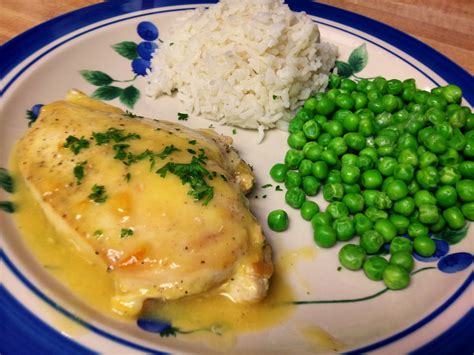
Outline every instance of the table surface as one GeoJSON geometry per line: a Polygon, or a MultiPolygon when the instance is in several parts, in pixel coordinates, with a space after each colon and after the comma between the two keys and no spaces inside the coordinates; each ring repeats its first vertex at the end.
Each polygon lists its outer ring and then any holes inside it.
{"type": "MultiPolygon", "coordinates": [[[[441,52],[472,74],[474,70],[474,0],[319,0],[320,2],[358,13],[385,23],[392,26],[417,38],[441,52]]],[[[0,42],[3,43],[32,27],[59,15],[90,5],[102,2],[98,0],[75,0],[55,1],[33,0],[1,0],[0,5],[0,42]]]]}

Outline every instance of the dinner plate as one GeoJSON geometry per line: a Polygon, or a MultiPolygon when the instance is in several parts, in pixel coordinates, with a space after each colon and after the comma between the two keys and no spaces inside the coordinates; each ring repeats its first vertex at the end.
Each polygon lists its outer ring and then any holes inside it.
{"type": "MultiPolygon", "coordinates": [[[[289,211],[291,226],[286,232],[274,233],[266,225],[266,215],[275,208],[289,209],[284,202],[284,196],[269,176],[270,167],[284,158],[287,132],[270,130],[259,145],[257,132],[213,124],[218,132],[231,136],[244,159],[254,167],[258,184],[249,197],[251,208],[263,226],[266,236],[273,247],[276,262],[288,265],[284,276],[292,288],[294,309],[285,321],[259,331],[243,333],[230,340],[218,331],[211,340],[200,333],[189,334],[171,326],[158,329],[133,322],[123,322],[101,315],[75,296],[47,271],[29,251],[10,215],[0,212],[2,279],[0,294],[2,331],[0,349],[1,353],[118,353],[205,352],[216,351],[258,353],[366,352],[473,353],[473,342],[472,281],[473,228],[438,235],[438,250],[433,258],[417,257],[411,285],[403,291],[385,291],[383,284],[366,279],[362,272],[352,272],[338,268],[337,252],[340,247],[321,249],[314,244],[311,225],[303,221],[296,210],[289,211]]],[[[176,99],[167,97],[153,100],[144,96],[148,61],[136,59],[135,45],[143,41],[136,29],[141,24],[152,33],[157,29],[157,36],[151,36],[159,48],[160,38],[166,38],[171,23],[184,12],[203,6],[212,6],[213,1],[175,0],[151,1],[103,2],[59,17],[35,27],[6,43],[2,49],[2,108],[0,138],[0,166],[7,167],[12,146],[36,118],[39,105],[63,98],[70,87],[104,98],[114,97],[111,103],[140,115],[165,118],[178,123],[177,114],[182,106],[176,99]],[[110,79],[115,79],[116,93],[109,93],[110,79]]],[[[319,26],[323,41],[331,42],[339,47],[339,73],[356,79],[383,76],[389,78],[415,78],[418,86],[426,90],[448,83],[455,83],[464,90],[464,105],[472,106],[474,99],[473,79],[467,72],[436,51],[404,33],[370,19],[326,5],[298,0],[288,0],[289,7],[295,11],[306,11],[319,26]]],[[[185,124],[194,128],[207,127],[213,123],[191,115],[185,124]]],[[[0,200],[9,200],[9,195],[3,191],[0,200]]],[[[322,196],[315,199],[324,207],[322,196]]]]}

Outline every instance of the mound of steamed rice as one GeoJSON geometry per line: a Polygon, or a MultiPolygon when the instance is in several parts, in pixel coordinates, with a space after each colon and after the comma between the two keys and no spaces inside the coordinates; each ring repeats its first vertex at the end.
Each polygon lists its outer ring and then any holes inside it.
{"type": "Polygon", "coordinates": [[[284,127],[285,123],[312,93],[324,90],[328,81],[328,73],[334,65],[337,52],[336,46],[321,42],[318,27],[305,13],[294,13],[281,0],[223,0],[208,9],[201,8],[188,13],[174,23],[169,34],[153,57],[149,84],[147,88],[147,95],[155,97],[165,94],[176,94],[188,111],[214,121],[245,128],[259,128],[284,127]]]}

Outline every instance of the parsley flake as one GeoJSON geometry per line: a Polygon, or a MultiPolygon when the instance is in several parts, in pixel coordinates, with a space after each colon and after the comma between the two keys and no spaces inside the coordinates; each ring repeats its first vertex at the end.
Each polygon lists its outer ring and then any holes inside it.
{"type": "Polygon", "coordinates": [[[196,151],[192,149],[187,149],[187,151],[191,154],[196,154],[196,151]]]}
{"type": "Polygon", "coordinates": [[[104,203],[107,199],[106,191],[104,186],[103,185],[99,185],[95,184],[92,187],[92,192],[88,197],[93,201],[97,203],[104,203]]]}
{"type": "Polygon", "coordinates": [[[283,191],[283,189],[278,185],[276,185],[275,190],[278,191],[283,191]]]}
{"type": "Polygon", "coordinates": [[[133,235],[134,233],[134,231],[132,229],[128,228],[123,228],[122,227],[120,236],[122,239],[127,238],[133,235]]]}
{"type": "Polygon", "coordinates": [[[195,140],[191,140],[187,142],[192,145],[196,145],[197,141],[195,140]]]}
{"type": "Polygon", "coordinates": [[[232,129],[232,134],[235,135],[237,134],[237,129],[235,128],[232,129]]]}
{"type": "Polygon", "coordinates": [[[124,179],[126,182],[130,182],[131,178],[131,175],[129,171],[128,173],[124,175],[124,179]]]}
{"type": "Polygon", "coordinates": [[[84,167],[86,163],[87,165],[87,161],[83,161],[76,164],[76,165],[73,169],[73,173],[76,179],[76,181],[77,185],[81,185],[83,179],[85,175],[84,172],[84,167]]]}
{"type": "Polygon", "coordinates": [[[178,112],[178,120],[180,120],[187,121],[189,117],[190,116],[186,113],[184,113],[178,112]]]}
{"type": "Polygon", "coordinates": [[[269,183],[270,184],[266,184],[260,187],[264,188],[268,188],[273,186],[273,185],[269,183]]]}
{"type": "Polygon", "coordinates": [[[93,235],[98,238],[102,237],[104,234],[103,230],[97,229],[99,230],[94,231],[93,235]]]}
{"type": "Polygon", "coordinates": [[[126,111],[124,115],[130,118],[143,118],[143,116],[138,115],[133,113],[133,112],[126,110],[126,111]]]}
{"type": "Polygon", "coordinates": [[[68,148],[75,154],[73,155],[77,155],[81,150],[89,147],[89,141],[83,137],[79,138],[71,135],[67,137],[66,141],[63,145],[63,147],[68,148]]]}
{"type": "Polygon", "coordinates": [[[141,139],[140,135],[136,133],[132,133],[124,134],[124,130],[118,129],[112,127],[105,132],[93,132],[92,135],[95,140],[97,145],[103,145],[108,143],[113,140],[115,143],[120,143],[128,140],[141,139]]]}

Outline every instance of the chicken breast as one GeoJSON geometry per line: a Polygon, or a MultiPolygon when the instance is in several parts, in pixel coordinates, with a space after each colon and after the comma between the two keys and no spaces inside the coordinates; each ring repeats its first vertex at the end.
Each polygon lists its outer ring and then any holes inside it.
{"type": "Polygon", "coordinates": [[[232,139],[221,136],[210,130],[195,130],[173,123],[136,117],[114,107],[92,99],[77,90],[71,90],[64,101],[55,102],[44,106],[38,119],[16,146],[20,172],[51,222],[87,258],[99,258],[116,281],[116,294],[113,300],[114,309],[123,314],[134,314],[140,311],[143,301],[148,298],[174,299],[217,288],[235,302],[255,302],[265,297],[273,270],[270,247],[266,242],[260,226],[248,208],[248,202],[244,195],[253,185],[253,175],[249,167],[231,147],[232,139]]]}

